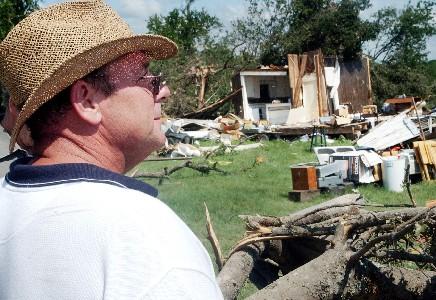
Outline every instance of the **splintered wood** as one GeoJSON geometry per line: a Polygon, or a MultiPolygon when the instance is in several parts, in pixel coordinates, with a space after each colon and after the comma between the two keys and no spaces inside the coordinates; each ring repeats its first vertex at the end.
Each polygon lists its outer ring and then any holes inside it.
{"type": "Polygon", "coordinates": [[[413,146],[416,156],[417,161],[420,167],[422,178],[423,180],[427,181],[436,179],[436,141],[432,140],[427,141],[423,141],[413,142],[413,146]]]}
{"type": "Polygon", "coordinates": [[[206,218],[206,226],[208,234],[208,239],[211,243],[215,256],[218,269],[219,270],[221,270],[224,264],[224,260],[218,238],[217,238],[214,230],[213,227],[208,209],[206,203],[204,202],[206,218]]]}

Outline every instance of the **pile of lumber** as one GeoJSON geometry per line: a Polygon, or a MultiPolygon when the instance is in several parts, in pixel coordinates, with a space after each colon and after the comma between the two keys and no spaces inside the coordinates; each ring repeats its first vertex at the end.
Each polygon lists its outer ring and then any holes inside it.
{"type": "Polygon", "coordinates": [[[416,155],[416,159],[420,167],[422,179],[426,181],[436,179],[436,141],[432,140],[422,141],[413,142],[413,147],[416,155]]]}

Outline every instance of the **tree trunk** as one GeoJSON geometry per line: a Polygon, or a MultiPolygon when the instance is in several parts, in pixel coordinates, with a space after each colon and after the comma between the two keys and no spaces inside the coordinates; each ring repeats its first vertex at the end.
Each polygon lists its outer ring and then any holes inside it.
{"type": "Polygon", "coordinates": [[[218,284],[222,292],[224,299],[229,300],[235,299],[241,288],[252,271],[257,260],[258,260],[265,249],[264,243],[260,243],[255,245],[249,245],[236,252],[227,260],[217,278],[218,284]]]}
{"type": "Polygon", "coordinates": [[[342,283],[345,277],[349,272],[346,267],[348,259],[345,252],[334,249],[327,251],[322,255],[282,277],[273,283],[248,298],[249,300],[272,299],[285,299],[289,300],[293,299],[298,300],[303,299],[307,300],[314,299],[334,299],[334,295],[338,295],[343,290],[342,283]]]}

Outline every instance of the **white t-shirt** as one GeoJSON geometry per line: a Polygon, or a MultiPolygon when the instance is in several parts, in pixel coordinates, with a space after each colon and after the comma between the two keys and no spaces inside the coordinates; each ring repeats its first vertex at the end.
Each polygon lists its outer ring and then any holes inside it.
{"type": "Polygon", "coordinates": [[[207,252],[189,228],[161,201],[139,190],[144,190],[153,195],[155,190],[141,182],[87,164],[72,164],[37,167],[15,164],[5,178],[0,181],[0,299],[202,299],[223,299],[217,284],[212,265],[207,252]]]}

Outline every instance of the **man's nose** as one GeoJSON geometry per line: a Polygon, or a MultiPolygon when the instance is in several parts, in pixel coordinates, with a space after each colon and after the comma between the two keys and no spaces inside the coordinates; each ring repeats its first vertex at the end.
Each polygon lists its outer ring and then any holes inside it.
{"type": "Polygon", "coordinates": [[[166,99],[171,95],[170,88],[169,90],[168,86],[165,85],[161,87],[159,92],[156,96],[155,98],[155,102],[160,103],[166,101],[166,99]]]}

